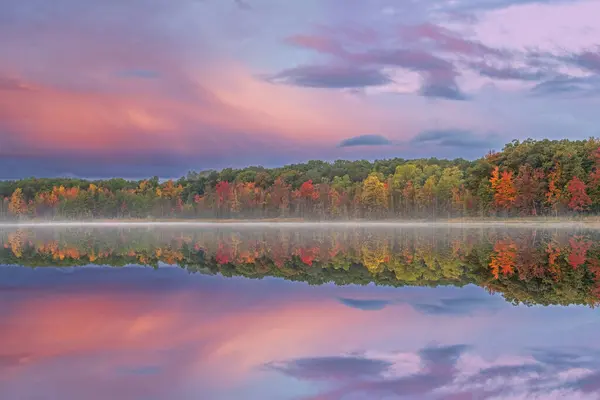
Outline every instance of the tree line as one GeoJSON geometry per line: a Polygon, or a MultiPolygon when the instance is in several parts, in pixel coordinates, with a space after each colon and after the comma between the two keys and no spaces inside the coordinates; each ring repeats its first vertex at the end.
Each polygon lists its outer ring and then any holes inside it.
{"type": "Polygon", "coordinates": [[[506,216],[568,215],[600,212],[600,139],[591,138],[587,140],[536,140],[512,141],[499,152],[491,152],[474,161],[430,159],[407,160],[399,158],[374,161],[313,161],[276,168],[252,167],[217,171],[191,172],[177,180],[162,181],[157,177],[137,181],[124,179],[94,180],[55,178],[33,178],[0,182],[0,218],[48,218],[71,219],[106,218],[264,218],[295,217],[309,219],[404,218],[428,218],[506,216]]]}

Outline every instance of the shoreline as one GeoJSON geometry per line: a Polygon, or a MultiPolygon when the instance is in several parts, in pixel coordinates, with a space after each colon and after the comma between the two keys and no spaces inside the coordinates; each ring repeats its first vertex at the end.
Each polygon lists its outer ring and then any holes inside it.
{"type": "Polygon", "coordinates": [[[600,217],[593,217],[577,219],[540,217],[536,218],[478,218],[426,220],[375,220],[317,221],[290,218],[258,219],[122,219],[104,219],[79,221],[55,220],[0,221],[0,228],[39,227],[105,227],[118,226],[141,227],[166,227],[170,226],[183,227],[274,227],[304,227],[308,228],[331,227],[415,228],[422,227],[518,227],[573,228],[600,229],[600,217]]]}

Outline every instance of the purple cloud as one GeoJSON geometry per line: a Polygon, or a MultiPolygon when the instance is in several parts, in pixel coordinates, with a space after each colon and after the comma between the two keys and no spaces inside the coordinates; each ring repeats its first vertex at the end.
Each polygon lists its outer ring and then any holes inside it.
{"type": "MultiPolygon", "coordinates": [[[[385,67],[407,69],[420,74],[422,78],[421,88],[415,93],[425,97],[453,100],[469,100],[473,98],[461,90],[456,80],[460,74],[455,65],[456,61],[450,61],[443,53],[449,53],[464,57],[458,64],[471,69],[486,77],[498,80],[540,81],[549,78],[557,65],[552,62],[539,60],[538,68],[532,69],[531,67],[519,68],[508,65],[497,66],[493,61],[505,63],[530,58],[537,53],[532,51],[519,52],[490,47],[476,40],[469,39],[454,31],[431,22],[422,23],[398,27],[401,40],[384,46],[382,41],[359,41],[347,36],[336,34],[336,30],[332,29],[328,32],[322,28],[319,34],[290,36],[286,43],[309,49],[348,65],[379,69],[385,67]]],[[[571,57],[570,62],[596,72],[600,67],[600,54],[591,52],[585,52],[571,57]]],[[[493,8],[524,2],[506,1],[487,1],[484,8],[493,8]]],[[[559,86],[554,91],[566,91],[565,86],[559,86]]],[[[446,10],[454,14],[460,11],[446,10]]],[[[358,80],[356,87],[360,87],[358,80]]]]}
{"type": "Polygon", "coordinates": [[[449,62],[439,57],[433,55],[424,51],[404,49],[378,49],[360,53],[351,54],[347,56],[350,61],[363,64],[372,64],[390,66],[397,66],[419,72],[422,71],[428,72],[435,71],[447,71],[453,69],[453,65],[449,62]]]}
{"type": "Polygon", "coordinates": [[[379,135],[362,135],[354,137],[345,139],[339,143],[338,147],[368,146],[372,146],[391,145],[392,143],[391,141],[383,136],[379,135]]]}
{"type": "Polygon", "coordinates": [[[312,50],[320,53],[334,55],[342,57],[346,55],[346,52],[338,42],[332,38],[322,35],[294,35],[285,39],[285,43],[289,45],[312,50]]]}
{"type": "Polygon", "coordinates": [[[547,76],[547,72],[539,70],[533,71],[516,68],[510,66],[500,67],[496,67],[484,62],[478,62],[470,64],[470,67],[479,73],[480,75],[495,79],[504,80],[538,81],[541,80],[547,76]]]}
{"type": "Polygon", "coordinates": [[[467,350],[471,347],[467,345],[461,344],[455,344],[457,345],[443,346],[427,347],[420,350],[419,353],[423,362],[424,362],[427,369],[431,370],[440,368],[440,366],[445,367],[452,366],[457,362],[459,357],[467,350]]]}
{"type": "Polygon", "coordinates": [[[128,69],[117,72],[117,76],[127,78],[155,79],[160,77],[160,73],[154,70],[146,69],[128,69]]]}
{"type": "Polygon", "coordinates": [[[238,8],[239,8],[246,11],[252,10],[252,6],[247,2],[244,0],[234,0],[234,2],[238,8]]]}
{"type": "Polygon", "coordinates": [[[462,93],[458,86],[454,81],[446,82],[428,82],[426,81],[420,89],[419,93],[425,97],[438,98],[449,100],[468,100],[469,98],[466,94],[462,93]]]}
{"type": "Polygon", "coordinates": [[[387,361],[376,359],[360,357],[327,357],[291,360],[278,365],[268,364],[266,367],[303,380],[314,381],[325,380],[341,382],[346,384],[331,391],[316,396],[310,399],[324,399],[331,400],[344,398],[349,395],[367,394],[371,398],[388,395],[405,396],[423,396],[452,382],[456,373],[456,364],[460,356],[470,347],[460,344],[450,346],[428,347],[421,349],[418,353],[423,366],[421,372],[396,378],[386,378],[382,375],[388,371],[393,364],[387,361]]]}
{"type": "MultiPolygon", "coordinates": [[[[450,62],[425,52],[403,49],[392,50],[381,49],[358,53],[336,53],[347,66],[302,66],[281,71],[269,79],[274,82],[290,83],[302,86],[328,88],[355,88],[384,85],[393,82],[391,78],[378,69],[384,67],[400,67],[421,73],[424,81],[419,93],[426,97],[436,97],[454,100],[467,100],[467,96],[461,92],[455,80],[456,74],[454,67],[450,62]]],[[[311,47],[330,53],[335,50],[329,42],[311,39],[311,47]]]]}
{"type": "Polygon", "coordinates": [[[441,98],[451,100],[466,100],[469,98],[460,89],[455,79],[457,75],[453,64],[439,57],[423,51],[402,49],[396,50],[375,50],[360,54],[354,54],[348,57],[354,62],[358,62],[363,64],[398,67],[404,68],[421,74],[423,78],[422,86],[419,92],[422,96],[426,97],[441,98]]]}
{"type": "MultiPolygon", "coordinates": [[[[326,34],[314,35],[295,35],[287,38],[286,43],[293,46],[306,48],[335,59],[338,64],[347,65],[349,70],[370,71],[365,77],[361,74],[362,79],[351,79],[352,86],[346,85],[342,87],[364,87],[376,84],[390,83],[391,79],[379,72],[382,67],[402,68],[419,73],[423,80],[421,88],[417,93],[425,97],[440,98],[451,100],[466,100],[470,98],[460,90],[456,81],[457,73],[453,63],[430,52],[439,48],[460,53],[486,55],[499,53],[477,43],[461,39],[453,35],[449,31],[430,24],[424,24],[404,30],[405,40],[404,46],[395,46],[387,47],[346,37],[348,44],[342,44],[339,39],[326,34]],[[435,49],[418,48],[414,46],[419,43],[424,39],[434,39],[438,45],[435,49]],[[346,48],[356,49],[351,51],[346,48]]],[[[326,68],[335,69],[340,67],[306,66],[285,70],[276,75],[286,75],[302,73],[302,78],[307,70],[313,74],[313,69],[321,76],[326,68]]],[[[319,87],[339,88],[341,84],[327,84],[321,79],[306,79],[309,84],[319,87]]]]}
{"type": "Polygon", "coordinates": [[[26,91],[33,90],[33,88],[22,81],[18,79],[0,75],[0,91],[26,91]]]}
{"type": "Polygon", "coordinates": [[[600,73],[600,51],[590,52],[592,51],[586,51],[572,56],[571,60],[574,64],[591,71],[596,73],[600,73]]]}
{"type": "Polygon", "coordinates": [[[177,178],[192,170],[197,171],[211,168],[242,167],[259,164],[267,166],[276,166],[283,165],[298,156],[294,151],[286,149],[284,145],[270,145],[260,141],[246,141],[242,139],[240,143],[245,143],[246,148],[253,147],[259,147],[265,149],[280,148],[279,152],[268,151],[264,154],[249,154],[241,148],[232,150],[237,155],[235,164],[230,160],[226,160],[218,153],[205,152],[200,160],[195,155],[184,155],[172,150],[140,152],[115,150],[112,154],[106,154],[94,152],[83,152],[79,154],[73,154],[56,152],[48,154],[30,153],[2,148],[4,138],[12,138],[11,132],[5,135],[0,132],[0,179],[19,179],[33,176],[40,177],[51,177],[55,176],[100,179],[112,177],[121,177],[131,179],[140,179],[155,175],[164,178],[177,178]]]}
{"type": "Polygon", "coordinates": [[[7,369],[16,366],[20,365],[22,361],[31,357],[31,354],[27,354],[17,353],[19,354],[11,353],[7,353],[3,354],[0,354],[0,372],[5,368],[7,369]]]}
{"type": "Polygon", "coordinates": [[[531,349],[531,353],[535,360],[550,367],[562,369],[573,368],[594,368],[600,359],[600,351],[594,349],[584,348],[557,348],[553,349],[541,348],[531,349]]]}
{"type": "Polygon", "coordinates": [[[267,78],[268,81],[275,83],[284,83],[299,86],[314,88],[325,88],[338,89],[355,88],[384,85],[392,82],[389,76],[375,69],[358,68],[347,66],[314,66],[301,66],[285,70],[267,78]]]}
{"type": "Polygon", "coordinates": [[[296,359],[277,364],[273,363],[267,364],[265,367],[299,379],[307,380],[346,381],[379,377],[391,367],[392,363],[384,361],[360,357],[320,357],[296,359]]]}
{"type": "Polygon", "coordinates": [[[470,11],[471,12],[506,8],[512,6],[540,3],[540,4],[562,3],[566,0],[477,0],[479,1],[461,2],[451,3],[446,7],[457,12],[461,11],[464,12],[470,11]]]}
{"type": "Polygon", "coordinates": [[[495,366],[483,369],[474,377],[472,379],[473,382],[478,382],[501,378],[504,379],[520,377],[523,378],[531,374],[541,374],[547,371],[547,368],[540,364],[534,363],[529,364],[511,365],[503,365],[495,366]]]}
{"type": "Polygon", "coordinates": [[[118,374],[127,375],[140,375],[145,376],[152,375],[156,375],[162,372],[162,368],[159,366],[151,365],[147,365],[147,366],[125,367],[118,368],[117,371],[118,374]]]}
{"type": "Polygon", "coordinates": [[[391,302],[387,300],[360,299],[340,298],[339,301],[343,304],[349,307],[354,308],[361,310],[368,311],[375,311],[384,309],[387,306],[391,304],[391,302]]]}
{"type": "Polygon", "coordinates": [[[440,129],[438,130],[430,130],[422,131],[411,140],[411,143],[415,145],[429,145],[433,144],[444,147],[465,147],[487,149],[495,148],[497,146],[501,143],[501,138],[494,134],[489,134],[482,136],[478,135],[471,131],[458,129],[440,129]]]}
{"type": "Polygon", "coordinates": [[[427,22],[417,25],[402,27],[400,32],[404,40],[412,44],[416,42],[421,43],[425,46],[429,43],[433,42],[434,48],[442,51],[471,56],[487,56],[485,55],[499,56],[505,53],[500,50],[491,48],[478,42],[462,38],[454,32],[448,29],[429,22],[427,22]]]}
{"type": "Polygon", "coordinates": [[[464,298],[452,298],[440,299],[438,303],[410,303],[417,310],[423,313],[431,315],[468,315],[477,310],[496,311],[502,303],[497,301],[494,297],[468,297],[464,298]]]}
{"type": "Polygon", "coordinates": [[[583,77],[573,77],[563,75],[552,79],[541,82],[531,89],[531,94],[536,97],[551,96],[584,97],[600,95],[600,76],[596,75],[583,77]]]}
{"type": "Polygon", "coordinates": [[[572,389],[586,393],[595,393],[600,394],[600,372],[597,372],[576,380],[566,385],[566,388],[572,389]]]}

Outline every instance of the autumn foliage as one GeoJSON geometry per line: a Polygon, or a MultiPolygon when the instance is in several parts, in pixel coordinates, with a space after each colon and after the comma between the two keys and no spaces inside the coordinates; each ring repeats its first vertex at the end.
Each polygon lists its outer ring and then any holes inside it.
{"type": "Polygon", "coordinates": [[[271,169],[257,167],[235,170],[230,168],[220,171],[192,172],[178,180],[161,180],[157,177],[135,181],[120,179],[90,181],[77,179],[30,179],[0,182],[0,218],[45,218],[68,219],[113,218],[272,218],[285,217],[311,219],[400,218],[444,218],[453,217],[569,215],[600,212],[600,140],[594,139],[585,141],[528,141],[508,143],[501,152],[492,152],[476,161],[425,159],[416,160],[342,161],[329,162],[315,161],[271,169]]]}
{"type": "Polygon", "coordinates": [[[569,182],[567,187],[570,198],[568,205],[571,210],[578,211],[584,211],[590,206],[592,202],[590,198],[586,192],[586,184],[577,177],[573,177],[569,182]]]}
{"type": "Polygon", "coordinates": [[[514,203],[517,197],[517,191],[514,183],[512,171],[507,171],[499,172],[499,167],[495,167],[492,173],[490,180],[494,194],[494,201],[496,206],[501,209],[508,210],[514,203]]]}
{"type": "Polygon", "coordinates": [[[402,235],[393,235],[387,230],[365,232],[351,229],[301,232],[291,229],[252,231],[190,230],[176,231],[116,229],[62,230],[10,229],[0,232],[0,264],[18,264],[26,266],[72,266],[92,264],[118,266],[136,264],[158,267],[160,263],[179,266],[193,272],[257,278],[272,276],[304,281],[313,284],[335,283],[342,285],[375,283],[379,285],[399,286],[414,285],[422,286],[475,284],[502,295],[510,302],[529,304],[573,304],[600,305],[600,238],[596,232],[583,231],[574,233],[554,230],[514,229],[499,232],[495,230],[471,230],[468,234],[446,231],[433,234],[419,230],[404,230],[402,235]]]}
{"type": "Polygon", "coordinates": [[[494,277],[498,280],[500,272],[503,276],[513,275],[516,263],[517,249],[515,243],[510,240],[503,240],[495,243],[494,247],[494,251],[491,256],[490,268],[494,277]]]}

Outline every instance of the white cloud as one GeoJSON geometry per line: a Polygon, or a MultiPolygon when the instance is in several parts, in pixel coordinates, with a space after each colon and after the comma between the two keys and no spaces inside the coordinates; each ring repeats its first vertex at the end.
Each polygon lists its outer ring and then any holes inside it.
{"type": "Polygon", "coordinates": [[[600,13],[600,0],[580,0],[566,3],[548,4],[533,3],[533,4],[514,5],[506,8],[483,12],[476,23],[468,28],[473,30],[476,38],[489,46],[496,48],[505,48],[522,51],[534,48],[541,51],[557,52],[562,50],[573,51],[578,51],[596,46],[600,41],[600,26],[598,22],[600,13]]]}

